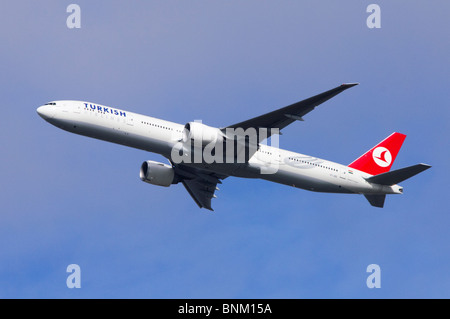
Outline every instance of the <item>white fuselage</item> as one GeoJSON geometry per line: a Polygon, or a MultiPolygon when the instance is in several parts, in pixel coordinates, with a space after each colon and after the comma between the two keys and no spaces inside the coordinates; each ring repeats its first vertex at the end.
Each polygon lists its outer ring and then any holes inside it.
{"type": "MultiPolygon", "coordinates": [[[[225,175],[249,178],[258,178],[312,191],[339,193],[381,194],[396,194],[401,193],[399,185],[386,186],[369,183],[365,180],[372,175],[333,162],[261,144],[257,152],[245,163],[240,164],[206,163],[196,163],[186,164],[225,175]]],[[[64,130],[78,134],[160,154],[169,159],[174,145],[182,139],[184,125],[89,102],[75,101],[56,101],[38,109],[39,114],[52,124],[64,130]]]]}

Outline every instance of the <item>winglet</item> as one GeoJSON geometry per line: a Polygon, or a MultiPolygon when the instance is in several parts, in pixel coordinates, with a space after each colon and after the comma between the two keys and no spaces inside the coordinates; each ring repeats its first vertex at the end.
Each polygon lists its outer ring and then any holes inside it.
{"type": "Polygon", "coordinates": [[[349,88],[360,84],[356,82],[354,83],[345,83],[340,86],[344,86],[349,88]]]}

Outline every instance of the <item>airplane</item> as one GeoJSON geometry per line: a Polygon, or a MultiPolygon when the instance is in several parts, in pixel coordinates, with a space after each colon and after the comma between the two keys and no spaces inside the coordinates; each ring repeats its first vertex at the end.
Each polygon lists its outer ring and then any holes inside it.
{"type": "Polygon", "coordinates": [[[211,203],[219,184],[226,178],[231,176],[246,178],[261,179],[315,192],[358,194],[363,194],[372,206],[383,208],[387,194],[403,194],[403,188],[399,183],[431,167],[423,163],[391,171],[390,170],[406,136],[397,132],[391,134],[348,165],[344,165],[315,157],[285,150],[273,145],[281,134],[280,130],[297,121],[304,121],[303,117],[321,104],[358,83],[346,83],[309,98],[276,110],[229,126],[219,128],[209,126],[197,121],[189,122],[184,125],[127,111],[113,107],[84,101],[64,100],[52,101],[37,108],[37,112],[44,120],[57,127],[69,132],[159,154],[168,159],[168,164],[148,160],[142,163],[139,176],[141,180],[150,184],[167,187],[181,182],[195,202],[199,207],[213,211],[211,203]]]}

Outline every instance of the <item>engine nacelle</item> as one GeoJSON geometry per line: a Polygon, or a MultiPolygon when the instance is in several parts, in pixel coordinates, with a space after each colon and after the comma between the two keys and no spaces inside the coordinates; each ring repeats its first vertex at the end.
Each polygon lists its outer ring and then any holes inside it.
{"type": "Polygon", "coordinates": [[[223,140],[224,136],[220,129],[208,126],[198,122],[190,122],[185,125],[183,132],[183,142],[193,141],[194,142],[200,142],[201,140],[201,145],[204,146],[208,144],[213,143],[219,142],[223,140]]]}
{"type": "Polygon", "coordinates": [[[151,161],[146,161],[141,165],[140,172],[140,178],[141,180],[150,184],[167,187],[176,182],[175,173],[174,169],[169,165],[164,164],[159,162],[151,161]]]}

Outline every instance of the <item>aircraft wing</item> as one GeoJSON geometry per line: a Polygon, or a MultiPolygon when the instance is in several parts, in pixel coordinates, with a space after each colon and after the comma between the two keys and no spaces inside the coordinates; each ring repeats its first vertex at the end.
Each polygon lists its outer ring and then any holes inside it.
{"type": "Polygon", "coordinates": [[[211,204],[211,199],[216,197],[214,193],[218,190],[217,185],[222,183],[221,180],[229,176],[218,174],[204,170],[179,164],[173,164],[176,174],[181,177],[181,181],[188,192],[200,208],[205,208],[213,211],[211,204]]]}
{"type": "MultiPolygon", "coordinates": [[[[313,110],[314,108],[328,100],[347,89],[358,84],[359,83],[347,83],[299,102],[293,104],[248,120],[225,127],[221,130],[226,130],[226,128],[241,128],[245,130],[249,128],[267,128],[267,129],[275,128],[280,130],[297,120],[303,121],[303,116],[313,110]]],[[[268,129],[267,134],[268,137],[273,134],[268,129]]],[[[259,143],[264,138],[260,139],[258,138],[259,143]]]]}

